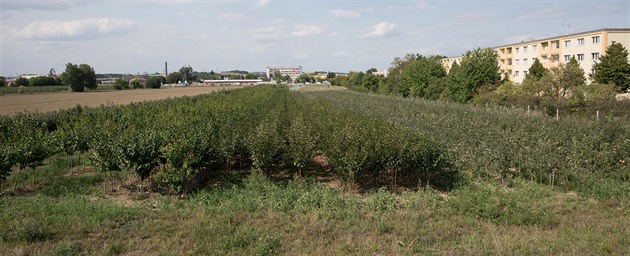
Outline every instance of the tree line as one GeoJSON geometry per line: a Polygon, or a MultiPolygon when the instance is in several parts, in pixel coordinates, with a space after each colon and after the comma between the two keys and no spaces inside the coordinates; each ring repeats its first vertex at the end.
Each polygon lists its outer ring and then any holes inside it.
{"type": "Polygon", "coordinates": [[[614,42],[607,49],[606,53],[593,67],[594,73],[590,75],[593,83],[586,87],[586,76],[578,61],[573,58],[567,63],[546,70],[537,58],[528,71],[524,81],[519,85],[509,80],[509,74],[502,73],[498,61],[498,53],[492,49],[476,49],[467,51],[460,62],[455,62],[448,71],[441,62],[446,56],[432,55],[408,54],[402,58],[396,57],[389,68],[387,77],[376,73],[374,68],[363,72],[350,72],[348,76],[331,79],[332,84],[346,87],[353,90],[384,94],[392,94],[407,97],[416,97],[434,100],[442,100],[466,103],[504,103],[514,97],[529,98],[536,102],[548,100],[561,101],[579,105],[591,101],[610,99],[616,93],[625,92],[630,89],[630,65],[628,61],[628,51],[620,43],[614,42]]]}

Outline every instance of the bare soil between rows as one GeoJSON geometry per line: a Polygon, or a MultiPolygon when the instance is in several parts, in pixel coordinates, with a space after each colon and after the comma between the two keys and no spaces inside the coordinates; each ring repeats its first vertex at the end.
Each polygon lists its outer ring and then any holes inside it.
{"type": "Polygon", "coordinates": [[[144,89],[115,91],[75,92],[76,93],[66,92],[41,94],[27,95],[6,95],[0,96],[0,115],[11,116],[24,112],[32,113],[37,111],[38,113],[55,111],[72,108],[78,105],[84,106],[95,107],[103,105],[123,105],[138,102],[156,100],[186,96],[192,96],[209,93],[222,90],[241,88],[240,86],[192,86],[190,87],[163,87],[159,89],[144,89]]]}

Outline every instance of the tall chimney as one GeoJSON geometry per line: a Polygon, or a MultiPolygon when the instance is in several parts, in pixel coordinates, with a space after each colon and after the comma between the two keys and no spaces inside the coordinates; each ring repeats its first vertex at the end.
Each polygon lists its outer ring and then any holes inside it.
{"type": "Polygon", "coordinates": [[[168,78],[168,66],[166,60],[165,63],[165,78],[168,78]]]}

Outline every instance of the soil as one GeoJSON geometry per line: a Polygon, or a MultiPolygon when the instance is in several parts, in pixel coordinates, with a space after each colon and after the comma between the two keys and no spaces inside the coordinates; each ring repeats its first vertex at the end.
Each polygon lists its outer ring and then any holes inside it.
{"type": "Polygon", "coordinates": [[[98,92],[90,92],[72,93],[68,92],[26,95],[6,95],[0,96],[0,115],[12,116],[22,112],[49,112],[72,108],[77,105],[95,107],[103,105],[122,105],[137,102],[196,95],[209,93],[220,90],[239,88],[235,86],[193,86],[189,87],[164,87],[160,89],[144,89],[98,92]]]}

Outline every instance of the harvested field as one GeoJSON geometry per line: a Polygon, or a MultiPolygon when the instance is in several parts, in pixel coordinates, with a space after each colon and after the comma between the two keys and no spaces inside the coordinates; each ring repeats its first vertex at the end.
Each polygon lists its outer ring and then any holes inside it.
{"type": "Polygon", "coordinates": [[[215,91],[222,90],[240,88],[236,86],[224,86],[220,87],[210,86],[194,86],[192,87],[173,87],[175,88],[164,87],[160,89],[148,89],[96,92],[69,93],[71,92],[29,95],[8,95],[0,96],[0,115],[14,115],[21,112],[48,112],[71,108],[77,105],[96,107],[102,105],[122,105],[136,102],[154,100],[186,96],[191,96],[208,93],[215,91]]]}

